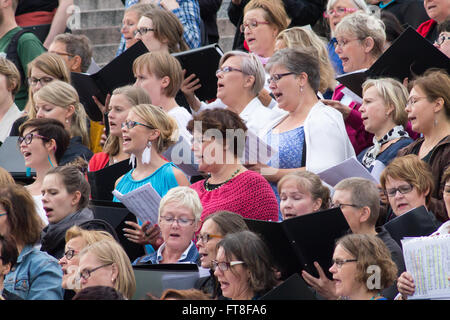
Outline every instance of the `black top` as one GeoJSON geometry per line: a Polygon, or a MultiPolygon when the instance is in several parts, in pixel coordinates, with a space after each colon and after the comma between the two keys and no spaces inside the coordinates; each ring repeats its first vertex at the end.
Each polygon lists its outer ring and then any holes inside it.
{"type": "Polygon", "coordinates": [[[201,19],[203,20],[207,35],[209,44],[218,43],[219,39],[219,35],[217,23],[217,13],[222,3],[222,0],[199,0],[200,12],[201,19]]]}
{"type": "Polygon", "coordinates": [[[27,13],[38,11],[46,11],[50,12],[57,8],[59,4],[58,5],[58,0],[20,0],[16,12],[16,16],[27,13]]]}
{"type": "Polygon", "coordinates": [[[422,23],[430,19],[429,18],[425,10],[424,5],[422,0],[395,0],[381,10],[388,11],[395,15],[398,19],[401,24],[405,29],[409,25],[415,29],[422,23]]]}
{"type": "Polygon", "coordinates": [[[77,136],[70,139],[70,142],[68,147],[62,158],[59,163],[59,165],[64,165],[74,160],[78,157],[81,157],[88,162],[93,155],[92,151],[86,146],[82,143],[82,138],[78,136],[77,136]]]}

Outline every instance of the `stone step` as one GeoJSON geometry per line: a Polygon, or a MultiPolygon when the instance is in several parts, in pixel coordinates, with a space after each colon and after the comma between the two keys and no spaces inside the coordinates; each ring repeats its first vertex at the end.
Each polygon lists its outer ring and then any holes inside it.
{"type": "Polygon", "coordinates": [[[91,41],[93,45],[98,45],[116,43],[120,42],[121,35],[119,27],[101,27],[97,28],[89,28],[74,30],[73,31],[74,34],[83,34],[87,36],[91,41]]]}
{"type": "Polygon", "coordinates": [[[112,60],[114,59],[119,43],[118,43],[113,44],[93,45],[93,57],[96,62],[99,66],[103,66],[108,63],[112,60]]]}
{"type": "Polygon", "coordinates": [[[80,29],[85,29],[101,27],[116,27],[121,25],[122,23],[124,8],[120,9],[112,9],[90,10],[82,11],[80,15],[80,29]]]}
{"type": "Polygon", "coordinates": [[[107,9],[121,8],[121,9],[125,8],[121,0],[74,0],[74,5],[79,7],[82,11],[90,10],[107,9]]]}

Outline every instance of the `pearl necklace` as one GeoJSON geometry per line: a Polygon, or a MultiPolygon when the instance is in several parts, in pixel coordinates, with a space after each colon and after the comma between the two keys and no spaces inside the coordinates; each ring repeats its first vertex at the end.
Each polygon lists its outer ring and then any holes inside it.
{"type": "Polygon", "coordinates": [[[238,168],[231,176],[231,177],[224,182],[216,185],[213,186],[215,187],[211,187],[211,184],[208,183],[209,178],[211,177],[209,173],[209,175],[205,182],[204,186],[207,191],[211,191],[219,188],[224,185],[237,175],[240,172],[241,168],[238,168]]]}

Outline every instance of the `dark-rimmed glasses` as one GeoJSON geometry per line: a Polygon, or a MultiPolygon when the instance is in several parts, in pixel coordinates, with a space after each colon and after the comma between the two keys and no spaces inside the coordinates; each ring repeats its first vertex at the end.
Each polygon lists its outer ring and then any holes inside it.
{"type": "Polygon", "coordinates": [[[235,71],[243,73],[245,73],[241,70],[230,66],[227,66],[220,68],[216,70],[216,77],[219,73],[223,72],[224,73],[228,73],[234,71],[235,71]]]}
{"type": "Polygon", "coordinates": [[[215,260],[212,260],[211,264],[213,269],[216,270],[217,268],[222,271],[226,271],[231,267],[241,264],[245,264],[245,262],[241,261],[220,262],[219,262],[215,260]]]}
{"type": "Polygon", "coordinates": [[[440,46],[446,41],[444,40],[449,40],[450,38],[450,36],[442,35],[438,37],[435,41],[436,44],[440,46]]]}
{"type": "Polygon", "coordinates": [[[240,25],[240,30],[243,34],[244,32],[246,27],[247,27],[251,30],[257,27],[258,25],[263,24],[270,24],[269,22],[265,21],[250,20],[250,21],[244,23],[240,25]]]}
{"type": "Polygon", "coordinates": [[[353,204],[337,203],[332,203],[331,206],[331,208],[335,208],[339,207],[342,210],[343,207],[348,206],[356,208],[360,208],[360,206],[353,204]]]}
{"type": "Polygon", "coordinates": [[[64,254],[64,255],[67,260],[71,260],[74,256],[78,254],[78,251],[77,251],[73,249],[71,249],[67,250],[64,254]]]}
{"type": "Polygon", "coordinates": [[[139,28],[134,31],[134,33],[135,37],[138,33],[142,36],[143,35],[150,31],[154,31],[154,28],[150,28],[142,27],[143,28],[139,28]]]}
{"type": "Polygon", "coordinates": [[[197,237],[197,242],[207,243],[207,242],[213,238],[218,238],[220,239],[224,237],[220,235],[208,234],[202,234],[204,235],[198,234],[197,237]]]}
{"type": "Polygon", "coordinates": [[[146,127],[150,129],[154,129],[154,128],[146,124],[141,123],[136,121],[130,121],[132,120],[124,122],[121,125],[122,128],[126,126],[128,128],[126,129],[131,129],[135,127],[136,125],[140,125],[146,127]]]}
{"type": "Polygon", "coordinates": [[[42,86],[44,86],[49,83],[53,81],[54,79],[50,77],[46,76],[39,78],[34,77],[28,78],[28,84],[33,87],[37,85],[38,81],[41,85],[42,86]]]}
{"type": "Polygon", "coordinates": [[[70,53],[64,52],[52,51],[50,51],[48,52],[52,53],[56,54],[60,56],[64,56],[75,57],[75,55],[70,53]]]}
{"type": "Polygon", "coordinates": [[[172,224],[176,221],[180,227],[186,227],[193,224],[195,220],[196,219],[191,219],[182,217],[180,218],[176,218],[169,216],[160,216],[162,222],[172,225],[170,224],[172,224]]]}
{"type": "Polygon", "coordinates": [[[84,270],[80,272],[79,276],[85,280],[89,279],[92,273],[100,269],[108,266],[113,264],[112,261],[111,263],[105,264],[95,268],[91,269],[84,269],[84,270]]]}
{"type": "Polygon", "coordinates": [[[289,75],[296,74],[293,72],[286,72],[288,73],[274,74],[269,78],[267,80],[267,84],[269,85],[273,82],[277,83],[281,78],[286,76],[289,75]]]}
{"type": "Polygon", "coordinates": [[[332,259],[333,266],[335,263],[337,267],[340,268],[345,264],[351,262],[357,262],[357,259],[347,259],[343,260],[339,259],[332,259]]]}
{"type": "Polygon", "coordinates": [[[412,191],[413,187],[411,184],[405,184],[407,185],[402,185],[396,188],[394,188],[386,189],[386,193],[388,197],[395,197],[397,191],[401,193],[402,194],[406,194],[412,191]]]}
{"type": "Polygon", "coordinates": [[[29,133],[22,137],[18,137],[18,138],[17,142],[19,146],[23,143],[21,142],[25,142],[26,145],[29,145],[32,141],[34,137],[36,137],[45,140],[50,140],[50,139],[41,135],[34,133],[29,133]]]}

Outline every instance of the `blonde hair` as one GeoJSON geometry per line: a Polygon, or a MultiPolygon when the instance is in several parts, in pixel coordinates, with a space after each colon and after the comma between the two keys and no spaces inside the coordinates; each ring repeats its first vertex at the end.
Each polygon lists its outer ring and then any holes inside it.
{"type": "Polygon", "coordinates": [[[67,230],[66,232],[65,239],[66,243],[72,239],[75,238],[79,237],[83,239],[85,241],[86,245],[90,245],[96,242],[98,242],[104,240],[115,240],[111,234],[105,231],[101,230],[87,230],[80,228],[81,227],[75,225],[67,230]]]}
{"type": "MultiPolygon", "coordinates": [[[[151,100],[146,91],[142,88],[129,85],[117,88],[112,92],[112,95],[123,95],[131,105],[131,107],[140,104],[151,104],[151,100]]],[[[113,156],[117,155],[120,151],[120,144],[119,146],[120,141],[119,137],[115,136],[109,135],[107,139],[103,148],[103,152],[107,153],[109,156],[113,156]]]]}
{"type": "Polygon", "coordinates": [[[15,64],[11,61],[6,58],[2,57],[0,57],[0,74],[5,75],[6,79],[7,90],[11,91],[12,96],[14,96],[19,91],[21,83],[21,80],[20,74],[15,64]]]}
{"type": "Polygon", "coordinates": [[[164,210],[166,204],[171,203],[175,203],[179,206],[181,206],[191,210],[196,222],[200,221],[200,219],[203,209],[200,199],[196,191],[189,187],[183,186],[171,188],[161,200],[159,208],[159,218],[164,210]]]}
{"type": "Polygon", "coordinates": [[[55,80],[42,88],[34,94],[34,100],[39,99],[65,109],[69,108],[70,106],[74,106],[75,109],[70,121],[71,121],[70,133],[71,137],[80,136],[84,145],[89,146],[89,135],[87,125],[87,116],[84,107],[81,103],[77,92],[75,88],[66,82],[55,80]]]}
{"type": "Polygon", "coordinates": [[[293,27],[280,32],[276,39],[277,40],[282,40],[287,48],[312,48],[317,52],[319,60],[319,67],[320,77],[319,92],[324,93],[327,89],[334,90],[335,86],[336,86],[335,73],[328,54],[324,41],[313,31],[309,29],[301,27],[293,27]]]}
{"type": "Polygon", "coordinates": [[[126,253],[120,244],[114,240],[102,240],[85,247],[80,253],[80,258],[86,254],[90,253],[90,254],[94,255],[101,264],[109,264],[107,263],[115,264],[118,270],[118,275],[116,280],[114,283],[114,288],[124,295],[128,300],[132,298],[136,289],[136,281],[131,263],[126,253]]]}
{"type": "Polygon", "coordinates": [[[178,141],[179,136],[177,123],[175,119],[167,114],[162,108],[149,104],[140,104],[133,107],[130,111],[133,111],[135,114],[146,122],[146,124],[159,131],[160,135],[157,139],[156,144],[153,145],[158,153],[162,153],[163,152],[172,145],[178,141]]]}
{"type": "Polygon", "coordinates": [[[244,8],[244,15],[251,10],[260,9],[264,10],[265,14],[265,19],[272,25],[277,27],[279,32],[287,28],[290,22],[290,19],[286,12],[283,2],[279,0],[250,0],[244,8]]]}
{"type": "Polygon", "coordinates": [[[2,167],[0,167],[0,186],[4,186],[8,184],[15,184],[15,181],[11,174],[5,169],[2,167]]]}
{"type": "MultiPolygon", "coordinates": [[[[67,83],[70,83],[70,72],[63,58],[58,55],[54,53],[45,52],[40,55],[30,62],[27,67],[27,77],[30,78],[31,77],[32,69],[36,68],[40,70],[44,73],[54,78],[67,83]]],[[[28,111],[28,115],[30,119],[35,118],[36,116],[34,97],[33,93],[30,86],[29,91],[29,101],[25,109],[28,111]]]]}
{"type": "Polygon", "coordinates": [[[408,119],[407,114],[405,110],[407,100],[409,95],[407,89],[398,81],[394,79],[390,78],[380,78],[378,79],[370,79],[365,81],[362,86],[363,94],[371,87],[375,87],[378,93],[382,98],[386,106],[386,109],[393,105],[394,109],[391,115],[390,115],[396,125],[402,125],[406,127],[408,119]]]}
{"type": "Polygon", "coordinates": [[[156,52],[151,52],[143,54],[136,59],[133,64],[133,71],[135,75],[140,70],[145,70],[149,73],[155,75],[158,79],[162,79],[164,77],[169,77],[170,81],[167,87],[162,89],[164,94],[168,97],[174,98],[180,89],[183,79],[182,68],[180,62],[175,57],[168,53],[163,51],[156,52]]]}

